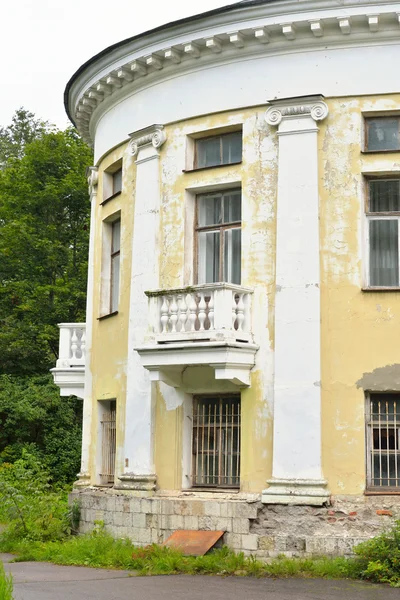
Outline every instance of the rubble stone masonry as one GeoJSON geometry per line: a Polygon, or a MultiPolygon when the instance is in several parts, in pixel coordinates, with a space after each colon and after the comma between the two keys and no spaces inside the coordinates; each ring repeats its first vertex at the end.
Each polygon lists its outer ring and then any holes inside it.
{"type": "Polygon", "coordinates": [[[270,505],[261,504],[259,495],[196,493],[188,492],[140,497],[110,489],[89,488],[73,492],[70,496],[70,502],[77,500],[81,507],[80,533],[86,533],[92,530],[98,521],[104,523],[106,531],[118,538],[127,537],[138,546],[164,542],[175,530],[225,530],[223,542],[235,551],[267,559],[282,554],[288,556],[339,555],[350,556],[355,545],[376,535],[392,525],[396,519],[400,519],[400,496],[335,497],[329,507],[270,505]]]}

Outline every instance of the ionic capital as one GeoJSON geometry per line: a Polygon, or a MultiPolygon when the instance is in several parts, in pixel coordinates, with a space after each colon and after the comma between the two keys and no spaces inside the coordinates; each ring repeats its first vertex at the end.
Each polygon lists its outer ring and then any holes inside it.
{"type": "Polygon", "coordinates": [[[286,118],[297,118],[303,116],[309,116],[315,121],[322,121],[327,117],[329,110],[327,105],[323,100],[323,96],[312,96],[314,97],[309,97],[272,101],[266,112],[265,117],[267,124],[273,126],[277,126],[286,118]]]}
{"type": "Polygon", "coordinates": [[[133,156],[137,156],[140,149],[145,146],[152,145],[157,151],[163,145],[166,140],[166,134],[163,125],[153,125],[134,133],[129,134],[130,140],[128,148],[128,152],[133,156]]]}
{"type": "Polygon", "coordinates": [[[91,166],[87,168],[86,173],[87,180],[89,188],[89,195],[91,196],[97,192],[98,178],[98,168],[93,166],[91,166]]]}

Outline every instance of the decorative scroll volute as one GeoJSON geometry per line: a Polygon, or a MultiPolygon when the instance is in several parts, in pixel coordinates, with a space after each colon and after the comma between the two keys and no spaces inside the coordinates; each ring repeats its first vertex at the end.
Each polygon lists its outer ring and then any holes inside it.
{"type": "Polygon", "coordinates": [[[131,139],[129,143],[128,150],[129,154],[135,157],[138,153],[141,148],[145,146],[151,145],[158,150],[165,143],[166,139],[166,134],[163,125],[154,125],[134,134],[130,134],[131,139]]]}

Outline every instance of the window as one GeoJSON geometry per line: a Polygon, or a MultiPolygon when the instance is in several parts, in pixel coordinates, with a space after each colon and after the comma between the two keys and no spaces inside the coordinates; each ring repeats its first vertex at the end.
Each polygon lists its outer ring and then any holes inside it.
{"type": "Polygon", "coordinates": [[[110,200],[119,195],[122,191],[122,160],[119,160],[108,168],[103,174],[103,200],[102,204],[106,203],[110,200]]]}
{"type": "Polygon", "coordinates": [[[196,234],[197,238],[197,275],[198,283],[213,283],[222,281],[237,284],[241,283],[241,191],[236,189],[223,192],[216,192],[197,196],[196,234]]]}
{"type": "Polygon", "coordinates": [[[399,287],[399,230],[400,208],[400,178],[380,179],[367,181],[368,189],[367,211],[369,246],[369,287],[399,287]]]}
{"type": "Polygon", "coordinates": [[[378,118],[368,118],[365,120],[366,128],[366,150],[369,151],[376,152],[400,150],[400,136],[399,129],[400,117],[380,117],[378,118]]]}
{"type": "Polygon", "coordinates": [[[384,491],[400,490],[400,394],[389,393],[385,394],[375,393],[370,395],[367,401],[366,419],[367,423],[367,488],[384,491]]]}
{"type": "Polygon", "coordinates": [[[240,396],[221,396],[217,397],[195,397],[193,409],[193,481],[193,486],[207,487],[238,488],[240,484],[240,428],[241,424],[240,411],[240,396]]]}
{"type": "Polygon", "coordinates": [[[242,159],[242,131],[195,140],[195,168],[204,168],[239,163],[242,159]]]}
{"type": "Polygon", "coordinates": [[[120,238],[121,220],[119,219],[111,224],[112,233],[111,236],[110,276],[110,314],[118,310],[119,298],[120,261],[120,238]]]}
{"type": "Polygon", "coordinates": [[[101,467],[100,471],[101,483],[104,485],[109,485],[114,483],[115,471],[116,441],[116,400],[110,401],[100,401],[99,404],[100,411],[101,459],[101,467]]]}

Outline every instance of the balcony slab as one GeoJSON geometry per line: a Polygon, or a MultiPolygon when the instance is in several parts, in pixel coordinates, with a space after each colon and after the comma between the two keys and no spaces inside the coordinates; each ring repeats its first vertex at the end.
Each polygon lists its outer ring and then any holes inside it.
{"type": "Polygon", "coordinates": [[[174,387],[181,387],[181,376],[183,369],[189,366],[209,366],[213,368],[216,380],[227,380],[240,387],[250,386],[250,372],[255,363],[255,355],[258,349],[258,345],[246,343],[225,341],[217,342],[205,342],[151,344],[134,349],[140,354],[142,364],[150,373],[150,380],[155,381],[162,381],[174,387]]]}

